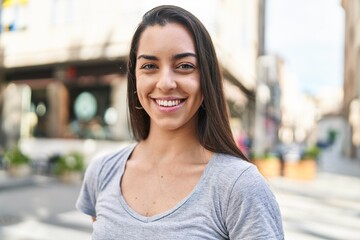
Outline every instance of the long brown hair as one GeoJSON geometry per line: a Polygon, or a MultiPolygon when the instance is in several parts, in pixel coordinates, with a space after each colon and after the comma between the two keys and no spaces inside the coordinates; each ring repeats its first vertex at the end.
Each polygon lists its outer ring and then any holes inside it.
{"type": "Polygon", "coordinates": [[[157,25],[163,26],[169,23],[177,23],[183,25],[192,35],[194,41],[200,73],[200,80],[201,90],[204,97],[202,105],[198,111],[198,135],[201,145],[207,149],[214,152],[230,154],[248,160],[235,143],[230,127],[225,99],[223,91],[222,75],[212,41],[210,36],[203,24],[191,13],[177,6],[163,5],[154,8],[146,13],[134,34],[131,44],[128,66],[128,104],[130,116],[130,121],[134,137],[138,141],[142,140],[147,138],[150,130],[150,118],[144,109],[139,109],[140,103],[136,93],[136,79],[135,72],[138,46],[141,35],[147,27],[157,25]]]}

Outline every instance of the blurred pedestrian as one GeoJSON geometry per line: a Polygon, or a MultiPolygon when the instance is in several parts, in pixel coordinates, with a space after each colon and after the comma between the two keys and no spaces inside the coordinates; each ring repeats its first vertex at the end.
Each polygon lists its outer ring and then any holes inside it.
{"type": "Polygon", "coordinates": [[[244,130],[240,130],[238,136],[236,138],[236,143],[237,145],[240,149],[243,154],[248,158],[250,153],[251,146],[250,139],[247,134],[244,130]]]}
{"type": "Polygon", "coordinates": [[[128,100],[131,125],[136,142],[115,153],[92,162],[87,171],[77,204],[79,210],[93,217],[93,239],[264,239],[283,239],[282,224],[278,205],[266,182],[252,164],[248,162],[234,141],[227,116],[220,69],[210,36],[200,21],[188,11],[175,6],[159,6],[146,13],[134,34],[129,55],[128,74],[128,100]]]}

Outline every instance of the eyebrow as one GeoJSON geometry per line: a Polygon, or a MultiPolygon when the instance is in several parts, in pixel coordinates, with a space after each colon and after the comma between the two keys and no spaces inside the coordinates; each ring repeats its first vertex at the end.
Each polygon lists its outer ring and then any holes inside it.
{"type": "Polygon", "coordinates": [[[184,52],[186,53],[182,53],[174,55],[173,58],[175,60],[187,57],[192,57],[197,58],[197,55],[193,53],[189,52],[184,52]]]}
{"type": "Polygon", "coordinates": [[[136,58],[138,59],[145,58],[143,59],[152,60],[157,60],[159,59],[155,56],[149,55],[142,54],[144,55],[140,55],[136,58]]]}
{"type": "MultiPolygon", "coordinates": [[[[185,52],[185,53],[176,54],[171,58],[174,60],[176,60],[187,57],[192,57],[197,58],[197,55],[193,53],[189,52],[185,52]]],[[[137,57],[137,59],[139,59],[143,58],[149,60],[155,60],[155,61],[159,60],[159,58],[155,56],[151,55],[142,54],[137,57]]]]}

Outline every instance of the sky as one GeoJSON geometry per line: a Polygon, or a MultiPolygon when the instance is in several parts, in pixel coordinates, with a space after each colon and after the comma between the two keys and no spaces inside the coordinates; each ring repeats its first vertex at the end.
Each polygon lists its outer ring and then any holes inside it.
{"type": "Polygon", "coordinates": [[[345,14],[340,0],[266,0],[267,7],[265,21],[266,26],[265,33],[265,46],[267,54],[276,54],[282,58],[285,62],[286,69],[293,73],[298,80],[300,91],[316,95],[325,89],[330,88],[342,87],[343,81],[344,30],[345,14]]]}

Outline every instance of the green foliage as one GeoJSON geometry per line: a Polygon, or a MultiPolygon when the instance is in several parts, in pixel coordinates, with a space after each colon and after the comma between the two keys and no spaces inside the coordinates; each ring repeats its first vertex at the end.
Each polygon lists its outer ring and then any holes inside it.
{"type": "Polygon", "coordinates": [[[270,160],[275,159],[277,158],[275,154],[272,153],[267,151],[268,152],[266,152],[262,154],[258,153],[250,152],[250,159],[255,160],[253,159],[264,160],[270,160]]]}
{"type": "Polygon", "coordinates": [[[63,155],[56,156],[54,160],[54,166],[53,171],[55,175],[60,175],[66,172],[81,172],[85,170],[84,156],[82,153],[78,152],[70,152],[70,153],[63,155]]]}
{"type": "Polygon", "coordinates": [[[336,139],[338,134],[336,130],[332,129],[331,128],[328,132],[328,141],[331,145],[332,144],[334,143],[336,139]]]}
{"type": "Polygon", "coordinates": [[[319,156],[321,152],[321,149],[318,147],[314,145],[313,145],[309,147],[305,150],[303,157],[303,159],[312,159],[317,160],[317,159],[319,156]]]}
{"type": "Polygon", "coordinates": [[[19,165],[29,164],[30,162],[30,158],[22,152],[20,148],[16,145],[15,147],[6,151],[5,152],[4,157],[8,164],[10,165],[21,166],[19,165]]]}

